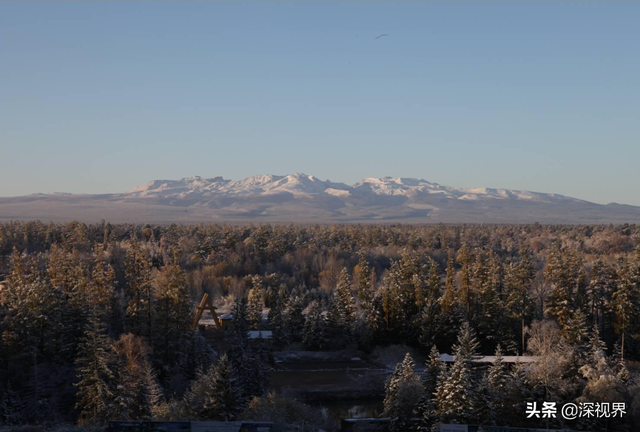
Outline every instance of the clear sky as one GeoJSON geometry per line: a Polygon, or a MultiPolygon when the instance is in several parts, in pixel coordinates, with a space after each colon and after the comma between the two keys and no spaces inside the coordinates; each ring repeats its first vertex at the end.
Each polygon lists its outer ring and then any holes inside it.
{"type": "Polygon", "coordinates": [[[60,191],[79,193],[120,192],[152,179],[199,176],[238,179],[253,175],[304,172],[325,179],[352,183],[368,176],[413,176],[456,187],[501,187],[560,193],[601,203],[616,202],[640,205],[640,2],[438,2],[323,2],[117,1],[109,2],[1,1],[0,6],[0,196],[60,191]]]}

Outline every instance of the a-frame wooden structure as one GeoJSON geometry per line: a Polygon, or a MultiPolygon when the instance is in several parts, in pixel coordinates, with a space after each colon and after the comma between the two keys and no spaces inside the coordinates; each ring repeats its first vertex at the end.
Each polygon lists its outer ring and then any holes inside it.
{"type": "Polygon", "coordinates": [[[197,326],[205,310],[209,310],[212,316],[216,326],[216,329],[222,331],[222,324],[215,311],[215,308],[212,303],[209,294],[205,293],[197,309],[196,315],[195,315],[191,325],[191,329],[195,329],[197,326]]]}

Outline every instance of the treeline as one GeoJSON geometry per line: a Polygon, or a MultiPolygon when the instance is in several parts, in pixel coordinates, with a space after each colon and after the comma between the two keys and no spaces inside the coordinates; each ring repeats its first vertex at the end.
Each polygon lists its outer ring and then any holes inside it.
{"type": "MultiPolygon", "coordinates": [[[[596,331],[606,353],[628,360],[640,360],[640,226],[444,225],[427,226],[381,225],[286,226],[282,225],[237,226],[225,225],[171,226],[12,222],[0,226],[0,280],[5,279],[0,296],[0,424],[75,422],[98,425],[115,416],[124,419],[167,418],[225,419],[240,415],[244,408],[259,405],[259,397],[266,391],[270,349],[300,346],[310,350],[333,350],[353,346],[367,352],[378,346],[402,343],[428,352],[435,346],[441,352],[453,352],[460,327],[466,323],[478,334],[478,353],[492,354],[499,346],[507,355],[532,351],[532,323],[539,320],[557,325],[560,338],[572,347],[582,347],[596,331]],[[217,356],[198,332],[189,330],[194,305],[208,291],[221,309],[232,309],[235,318],[228,354],[217,356]],[[248,329],[272,329],[272,347],[248,341],[248,329]],[[228,398],[221,402],[213,396],[223,394],[228,398]]],[[[576,378],[584,364],[577,362],[570,373],[576,378]]],[[[573,391],[580,392],[587,381],[581,381],[573,391]]]]}
{"type": "Polygon", "coordinates": [[[453,351],[456,360],[450,365],[441,361],[437,348],[433,346],[421,372],[417,373],[414,361],[409,353],[387,380],[383,414],[391,418],[389,432],[426,431],[438,431],[440,422],[518,427],[627,432],[638,430],[640,426],[640,380],[637,372],[631,374],[619,351],[607,355],[596,324],[589,335],[584,331],[580,340],[571,341],[561,334],[557,324],[551,320],[534,322],[529,330],[529,352],[537,357],[534,363],[505,364],[500,344],[496,350],[493,362],[489,365],[478,362],[480,344],[468,321],[461,325],[453,351]],[[565,404],[573,404],[577,410],[569,419],[562,409],[565,404]]]}

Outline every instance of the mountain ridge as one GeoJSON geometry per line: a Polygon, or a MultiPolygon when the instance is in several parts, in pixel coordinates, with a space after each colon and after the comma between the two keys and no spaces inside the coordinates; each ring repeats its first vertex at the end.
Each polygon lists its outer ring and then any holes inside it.
{"type": "Polygon", "coordinates": [[[205,178],[198,176],[186,177],[176,180],[151,180],[122,193],[102,194],[36,194],[20,197],[0,198],[0,222],[15,219],[35,219],[59,221],[73,220],[95,221],[103,219],[115,222],[163,223],[180,222],[290,222],[313,223],[356,223],[379,222],[436,223],[444,222],[461,223],[609,223],[640,222],[640,207],[614,203],[603,205],[559,194],[497,188],[461,188],[446,186],[422,179],[403,177],[368,177],[352,185],[326,180],[302,173],[282,175],[264,174],[235,181],[219,177],[205,178]]]}

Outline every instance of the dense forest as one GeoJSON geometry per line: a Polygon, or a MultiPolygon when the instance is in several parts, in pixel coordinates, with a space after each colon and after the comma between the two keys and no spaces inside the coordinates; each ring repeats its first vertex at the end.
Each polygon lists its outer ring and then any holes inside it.
{"type": "Polygon", "coordinates": [[[181,225],[44,224],[36,221],[0,223],[0,364],[0,426],[75,424],[90,427],[105,425],[109,419],[274,420],[280,429],[313,430],[323,426],[321,413],[268,387],[273,352],[290,349],[334,352],[352,347],[366,354],[379,347],[402,344],[424,354],[427,361],[418,368],[409,355],[388,378],[384,406],[393,431],[428,430],[438,422],[561,427],[587,430],[640,431],[640,378],[637,367],[640,356],[640,226],[450,225],[272,225],[238,226],[213,224],[181,225]],[[525,402],[626,402],[626,416],[575,420],[526,418],[525,402]],[[208,292],[219,310],[233,312],[233,323],[227,335],[228,350],[217,353],[198,329],[190,330],[196,304],[208,292]],[[475,355],[538,355],[536,364],[506,367],[499,360],[489,367],[477,366],[475,355]],[[250,329],[272,330],[272,340],[249,340],[250,329]],[[455,361],[450,365],[440,362],[439,353],[454,353],[455,361]]]}

